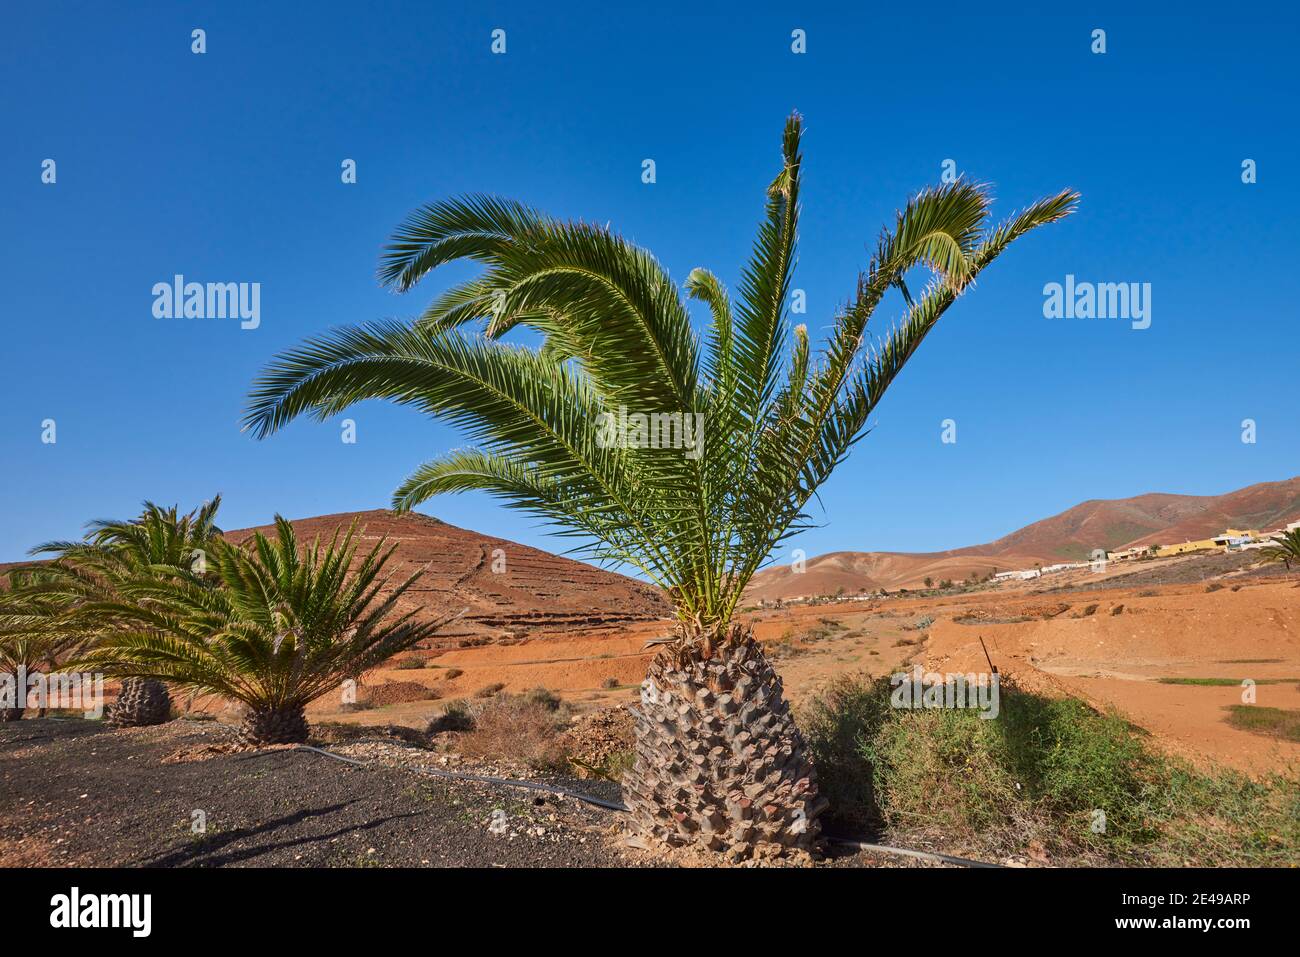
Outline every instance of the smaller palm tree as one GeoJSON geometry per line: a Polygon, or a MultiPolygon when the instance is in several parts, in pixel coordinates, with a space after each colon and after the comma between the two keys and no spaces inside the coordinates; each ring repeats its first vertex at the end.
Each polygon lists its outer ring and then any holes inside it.
{"type": "MultiPolygon", "coordinates": [[[[218,495],[190,513],[180,514],[177,506],[163,507],[147,500],[139,517],[133,520],[100,519],[89,523],[83,541],[49,541],[32,549],[31,555],[54,555],[54,560],[42,569],[40,577],[50,597],[79,608],[89,603],[111,601],[118,596],[119,583],[146,574],[187,569],[201,577],[205,575],[206,557],[222,530],[214,523],[222,498],[218,495]]],[[[115,702],[106,715],[106,722],[120,728],[159,724],[170,719],[172,701],[166,684],[146,677],[124,679],[115,702]]],[[[77,615],[69,621],[87,642],[94,640],[104,621],[101,615],[77,615]]]]}
{"type": "Polygon", "coordinates": [[[26,708],[27,688],[23,676],[56,670],[61,659],[79,643],[79,636],[69,624],[70,607],[67,602],[49,594],[43,588],[39,573],[15,570],[8,574],[9,588],[0,592],[0,678],[5,684],[3,697],[8,698],[0,708],[0,721],[20,720],[26,708]]]}
{"type": "Polygon", "coordinates": [[[419,608],[394,616],[397,602],[420,576],[419,571],[380,598],[389,580],[378,577],[396,548],[381,540],[353,569],[355,524],[340,542],[338,531],[324,547],[319,540],[300,550],[292,524],[277,515],[275,538],[258,533],[242,547],[215,540],[207,563],[214,584],[187,570],[142,575],[119,586],[123,600],[91,604],[85,610],[112,624],[80,663],[101,667],[107,675],[156,679],[196,693],[214,693],[244,703],[249,710],[240,736],[251,744],[294,743],[306,741],[309,729],[304,712],[308,703],[431,635],[455,615],[428,622],[412,620],[419,608]]]}
{"type": "Polygon", "coordinates": [[[1294,563],[1300,564],[1300,526],[1292,529],[1275,539],[1273,544],[1263,550],[1263,555],[1267,560],[1283,562],[1289,570],[1294,563]]]}

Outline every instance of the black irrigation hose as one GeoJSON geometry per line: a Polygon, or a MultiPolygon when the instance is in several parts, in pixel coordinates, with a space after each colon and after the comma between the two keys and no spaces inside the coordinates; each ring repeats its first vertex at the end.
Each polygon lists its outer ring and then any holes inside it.
{"type": "MultiPolygon", "coordinates": [[[[610,801],[584,793],[542,783],[447,771],[413,765],[408,768],[418,773],[442,778],[516,787],[567,796],[592,805],[615,811],[626,812],[627,808],[623,803],[610,801]]],[[[837,844],[871,852],[884,853],[974,868],[1000,868],[1004,865],[931,852],[865,842],[827,835],[827,839],[837,844]]],[[[367,767],[371,762],[339,755],[324,749],[306,745],[298,745],[295,750],[315,753],[356,766],[367,767]]]]}
{"type": "Polygon", "coordinates": [[[852,839],[839,838],[827,835],[827,839],[836,844],[853,847],[866,851],[886,853],[967,867],[974,868],[989,868],[1002,869],[1005,865],[953,856],[939,853],[864,842],[852,839]]]}

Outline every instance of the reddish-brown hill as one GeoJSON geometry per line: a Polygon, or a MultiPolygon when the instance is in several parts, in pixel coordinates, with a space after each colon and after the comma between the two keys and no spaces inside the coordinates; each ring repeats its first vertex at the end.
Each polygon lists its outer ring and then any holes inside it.
{"type": "MultiPolygon", "coordinates": [[[[504,539],[485,536],[418,513],[395,514],[384,509],[291,520],[300,541],[327,537],[357,521],[358,554],[368,551],[381,536],[399,547],[385,570],[394,586],[418,569],[423,575],[404,595],[398,610],[419,606],[432,616],[467,608],[463,618],[445,628],[432,645],[447,646],[477,639],[499,640],[656,619],[671,615],[670,607],[658,589],[634,579],[504,539]]],[[[240,543],[257,531],[272,532],[273,526],[227,531],[226,538],[240,543]]]]}
{"type": "Polygon", "coordinates": [[[756,575],[747,594],[752,600],[835,594],[841,587],[847,595],[881,588],[920,587],[926,578],[959,580],[970,575],[1088,558],[1095,549],[1114,549],[1136,545],[1169,544],[1205,538],[1229,528],[1272,530],[1300,518],[1300,476],[1285,481],[1262,483],[1221,495],[1205,496],[1151,493],[1125,499],[1088,501],[986,544],[933,553],[835,552],[807,560],[803,574],[795,574],[789,565],[770,568],[756,575]]]}
{"type": "MultiPolygon", "coordinates": [[[[398,611],[420,606],[431,617],[466,608],[464,616],[443,629],[431,645],[438,646],[536,636],[671,617],[671,609],[660,590],[631,578],[504,539],[485,536],[418,513],[396,514],[382,509],[291,520],[302,544],[318,536],[325,539],[357,522],[356,540],[358,556],[366,553],[381,536],[398,547],[385,571],[394,587],[418,569],[423,575],[403,596],[398,611]]],[[[273,534],[273,525],[226,531],[225,538],[236,543],[246,541],[256,531],[273,534]]],[[[8,568],[22,563],[0,563],[0,578],[8,568]]]]}

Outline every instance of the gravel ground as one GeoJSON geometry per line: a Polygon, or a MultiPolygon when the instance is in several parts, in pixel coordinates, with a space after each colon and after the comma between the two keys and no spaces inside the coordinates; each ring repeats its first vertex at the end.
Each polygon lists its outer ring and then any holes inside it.
{"type": "Polygon", "coordinates": [[[611,839],[617,815],[571,799],[500,786],[426,778],[398,768],[349,766],[319,755],[285,749],[215,754],[204,759],[163,762],[180,751],[198,755],[227,746],[230,730],[211,723],[176,721],[160,727],[113,732],[97,721],[29,719],[0,726],[0,866],[491,866],[564,867],[615,866],[628,863],[611,839]],[[206,814],[206,834],[191,833],[194,811],[206,814]]]}
{"type": "MultiPolygon", "coordinates": [[[[449,769],[442,756],[385,735],[381,728],[371,737],[325,744],[332,752],[368,762],[366,767],[352,766],[321,755],[287,749],[232,751],[233,729],[213,722],[178,720],[159,727],[112,731],[101,722],[59,718],[31,719],[0,725],[0,866],[253,867],[547,867],[712,866],[717,859],[678,852],[666,855],[624,848],[618,814],[571,798],[500,785],[426,777],[412,768],[449,769]],[[194,834],[195,811],[205,814],[206,831],[194,834]]],[[[936,866],[925,862],[831,845],[819,867],[901,867],[936,866]]],[[[604,781],[552,778],[547,782],[608,800],[618,800],[618,785],[604,781]]],[[[500,777],[518,777],[517,769],[462,764],[452,759],[450,770],[500,777]]]]}

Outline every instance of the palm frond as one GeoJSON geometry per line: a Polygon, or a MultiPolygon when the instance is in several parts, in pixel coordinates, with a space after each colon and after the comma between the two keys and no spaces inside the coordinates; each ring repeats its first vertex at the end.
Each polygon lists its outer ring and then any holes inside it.
{"type": "MultiPolygon", "coordinates": [[[[867,430],[868,418],[936,323],[995,258],[1028,231],[1071,214],[1079,196],[1069,190],[1040,201],[989,230],[989,187],[964,180],[923,190],[911,198],[885,230],[821,351],[813,354],[805,326],[790,330],[786,308],[796,259],[802,162],[802,120],[793,114],[782,132],[782,165],[768,188],[764,218],[733,298],[713,272],[695,269],[683,284],[686,295],[708,306],[710,319],[702,350],[679,291],[656,258],[605,227],[556,220],[514,201],[472,196],[422,207],[398,229],[380,264],[381,281],[403,291],[441,264],[465,257],[484,266],[482,274],[443,293],[413,325],[382,323],[332,331],[278,357],[254,383],[244,424],[260,439],[303,414],[324,418],[371,397],[408,405],[458,426],[478,448],[451,452],[420,467],[395,491],[394,506],[407,509],[436,495],[484,491],[578,539],[600,560],[633,566],[666,589],[689,629],[716,633],[730,618],[749,579],[780,543],[807,525],[807,504],[867,430]],[[667,448],[656,442],[609,441],[606,427],[614,413],[703,415],[703,446],[667,448]],[[877,337],[867,327],[891,289],[902,292],[906,310],[896,326],[877,337]],[[506,345],[500,338],[521,324],[542,333],[540,349],[506,345]]],[[[242,570],[225,585],[249,595],[241,643],[254,641],[244,630],[268,627],[257,611],[289,565],[269,552],[257,558],[266,573],[242,570]]],[[[256,645],[239,651],[251,663],[256,645]]]]}

